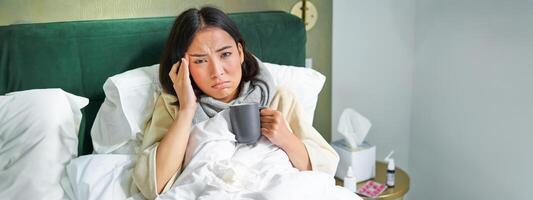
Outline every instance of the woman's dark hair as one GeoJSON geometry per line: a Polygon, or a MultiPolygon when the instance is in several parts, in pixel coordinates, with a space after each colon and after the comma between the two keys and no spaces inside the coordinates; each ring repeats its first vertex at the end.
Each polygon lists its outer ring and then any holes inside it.
{"type": "MultiPolygon", "coordinates": [[[[226,32],[235,40],[236,44],[241,44],[244,55],[244,61],[241,66],[242,70],[242,75],[241,82],[238,89],[240,89],[242,83],[250,80],[258,74],[258,64],[254,56],[246,50],[245,42],[239,30],[234,22],[222,11],[216,8],[210,7],[204,7],[200,9],[192,8],[185,11],[178,16],[174,22],[160,59],[159,80],[164,91],[177,97],[172,81],[169,76],[169,72],[174,64],[184,57],[197,32],[206,28],[220,28],[226,32]]],[[[192,78],[191,81],[195,94],[198,100],[202,92],[198,87],[192,78]]],[[[175,102],[177,105],[179,102],[175,102]]]]}

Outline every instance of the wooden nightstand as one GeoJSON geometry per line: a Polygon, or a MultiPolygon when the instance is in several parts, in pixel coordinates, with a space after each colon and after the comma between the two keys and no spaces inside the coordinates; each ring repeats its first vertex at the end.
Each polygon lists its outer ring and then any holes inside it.
{"type": "MultiPolygon", "coordinates": [[[[397,166],[396,167],[395,184],[395,188],[388,188],[376,199],[383,200],[402,200],[404,196],[409,190],[410,179],[407,173],[403,170],[397,166]]],[[[381,183],[386,183],[387,164],[381,161],[376,161],[376,177],[373,179],[369,179],[381,183]]],[[[343,180],[335,178],[337,186],[343,186],[343,180]]],[[[361,188],[367,181],[357,183],[357,188],[361,188]]],[[[366,200],[371,198],[366,197],[359,195],[366,200]]]]}

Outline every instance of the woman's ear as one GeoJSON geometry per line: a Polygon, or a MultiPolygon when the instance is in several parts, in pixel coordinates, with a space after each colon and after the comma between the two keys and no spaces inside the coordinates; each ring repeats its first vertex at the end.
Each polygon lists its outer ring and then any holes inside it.
{"type": "Polygon", "coordinates": [[[240,59],[240,63],[243,64],[244,60],[244,54],[242,45],[239,41],[239,43],[237,43],[240,59]]]}

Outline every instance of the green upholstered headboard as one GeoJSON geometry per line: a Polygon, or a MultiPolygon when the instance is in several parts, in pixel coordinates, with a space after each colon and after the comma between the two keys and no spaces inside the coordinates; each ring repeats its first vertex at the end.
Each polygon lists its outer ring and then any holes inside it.
{"type": "MultiPolygon", "coordinates": [[[[105,97],[102,87],[106,79],[111,76],[135,68],[150,65],[157,63],[164,44],[175,17],[105,20],[27,24],[0,26],[0,94],[16,91],[40,88],[61,88],[65,91],[91,99],[89,105],[82,110],[84,115],[79,135],[79,155],[92,153],[92,143],[90,137],[90,130],[97,112],[105,97]]],[[[303,66],[305,58],[306,33],[303,25],[299,18],[281,11],[269,11],[265,12],[235,13],[229,15],[237,24],[245,39],[247,48],[263,61],[288,65],[303,66]]]]}

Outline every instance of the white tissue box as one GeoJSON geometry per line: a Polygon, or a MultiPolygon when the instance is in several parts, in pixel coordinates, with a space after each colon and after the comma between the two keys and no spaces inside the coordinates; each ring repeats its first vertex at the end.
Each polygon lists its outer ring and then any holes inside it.
{"type": "Polygon", "coordinates": [[[351,165],[357,181],[358,182],[364,181],[375,177],[375,167],[376,147],[365,142],[361,145],[354,149],[348,146],[344,140],[340,140],[332,143],[332,146],[339,155],[340,159],[335,176],[340,179],[343,180],[346,175],[349,166],[351,165]]]}

